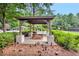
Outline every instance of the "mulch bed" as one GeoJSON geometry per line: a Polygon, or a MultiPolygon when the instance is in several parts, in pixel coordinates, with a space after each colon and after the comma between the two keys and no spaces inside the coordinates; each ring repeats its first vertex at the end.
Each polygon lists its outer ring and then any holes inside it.
{"type": "Polygon", "coordinates": [[[17,44],[13,44],[13,45],[5,47],[2,51],[3,51],[3,55],[6,56],[79,56],[79,53],[72,51],[70,51],[63,49],[64,48],[57,45],[50,46],[40,45],[31,45],[17,44]]]}
{"type": "Polygon", "coordinates": [[[4,55],[3,54],[2,48],[0,48],[0,56],[4,55]]]}

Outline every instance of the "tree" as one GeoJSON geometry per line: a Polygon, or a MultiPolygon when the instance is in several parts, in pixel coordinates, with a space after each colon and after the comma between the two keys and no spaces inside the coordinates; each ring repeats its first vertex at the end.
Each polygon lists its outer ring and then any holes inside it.
{"type": "Polygon", "coordinates": [[[59,12],[53,20],[53,26],[57,28],[55,29],[63,29],[63,23],[64,21],[62,19],[62,15],[60,15],[59,12]]]}
{"type": "Polygon", "coordinates": [[[76,15],[79,20],[79,13],[76,14],[76,15]]]}
{"type": "MultiPolygon", "coordinates": [[[[70,27],[72,26],[70,25],[68,15],[63,14],[65,15],[61,15],[58,13],[53,21],[53,26],[57,27],[56,28],[56,29],[67,30],[68,30],[69,26],[70,27]]],[[[72,20],[71,19],[71,21],[72,21],[72,20]]]]}
{"type": "Polygon", "coordinates": [[[0,23],[3,24],[3,30],[5,33],[5,23],[6,21],[10,23],[13,28],[14,26],[18,25],[18,21],[14,19],[16,18],[13,17],[18,16],[41,16],[52,15],[53,13],[50,7],[51,6],[54,4],[40,3],[35,3],[31,4],[33,3],[28,4],[24,3],[18,3],[20,4],[17,3],[13,4],[12,2],[11,4],[5,3],[7,4],[1,3],[0,6],[0,23]]]}
{"type": "MultiPolygon", "coordinates": [[[[52,11],[50,7],[54,4],[49,3],[51,4],[43,3],[31,3],[26,5],[28,5],[27,9],[30,11],[30,16],[44,16],[49,15],[50,16],[51,15],[52,17],[53,13],[53,9],[52,11]]],[[[41,26],[40,24],[40,27],[46,27],[43,25],[41,26]]]]}
{"type": "Polygon", "coordinates": [[[75,15],[71,13],[67,14],[69,15],[64,14],[64,15],[57,14],[53,21],[53,26],[57,28],[55,29],[61,28],[59,29],[66,30],[67,30],[72,27],[79,27],[79,13],[78,13],[75,15]]]}
{"type": "Polygon", "coordinates": [[[68,24],[73,25],[73,16],[75,16],[71,13],[69,14],[68,15],[68,21],[67,19],[68,24]]]}
{"type": "Polygon", "coordinates": [[[0,6],[0,11],[2,18],[3,22],[2,20],[3,26],[3,30],[5,33],[5,14],[8,4],[7,3],[5,4],[1,3],[0,6]]]}
{"type": "Polygon", "coordinates": [[[3,25],[3,31],[4,33],[6,29],[5,28],[5,23],[7,20],[5,19],[13,19],[15,15],[16,16],[17,16],[21,14],[18,10],[17,12],[17,9],[20,10],[25,8],[27,6],[24,4],[10,4],[6,3],[5,5],[5,3],[1,3],[0,6],[0,14],[1,20],[0,20],[3,25]]]}
{"type": "Polygon", "coordinates": [[[64,14],[63,16],[62,14],[62,18],[64,21],[63,22],[63,26],[64,30],[68,30],[69,26],[70,28],[71,26],[68,22],[68,15],[64,14]]]}
{"type": "Polygon", "coordinates": [[[46,3],[31,3],[26,5],[28,5],[27,9],[28,8],[31,13],[32,16],[45,16],[49,14],[53,15],[51,14],[53,14],[53,9],[52,11],[50,7],[54,4],[48,3],[50,4],[46,3]]]}

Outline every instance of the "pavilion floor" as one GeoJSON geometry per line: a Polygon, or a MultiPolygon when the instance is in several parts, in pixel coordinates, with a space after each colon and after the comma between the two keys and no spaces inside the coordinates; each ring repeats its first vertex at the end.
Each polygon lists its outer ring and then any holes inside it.
{"type": "Polygon", "coordinates": [[[47,45],[48,43],[47,44],[49,38],[49,44],[51,44],[51,41],[54,45],[55,43],[54,42],[54,38],[52,37],[48,37],[44,35],[42,39],[33,39],[30,37],[26,37],[22,36],[24,37],[19,36],[16,40],[16,42],[18,42],[20,44],[43,44],[47,45]]]}
{"type": "Polygon", "coordinates": [[[44,35],[42,39],[31,39],[33,38],[28,39],[28,37],[25,37],[24,44],[37,44],[47,42],[47,37],[45,36],[44,35]]]}

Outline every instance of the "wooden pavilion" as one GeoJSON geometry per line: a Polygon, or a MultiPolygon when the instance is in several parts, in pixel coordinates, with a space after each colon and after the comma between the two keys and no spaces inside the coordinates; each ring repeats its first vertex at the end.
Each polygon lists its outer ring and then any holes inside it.
{"type": "MultiPolygon", "coordinates": [[[[52,16],[40,16],[40,17],[39,16],[32,16],[32,17],[17,17],[18,20],[19,20],[20,26],[19,26],[19,33],[21,34],[19,36],[17,36],[17,38],[16,38],[16,42],[18,42],[18,43],[23,43],[23,44],[36,44],[36,43],[52,43],[53,38],[51,34],[51,21],[53,18],[52,16]],[[47,24],[48,30],[46,35],[43,35],[43,33],[40,34],[34,31],[34,26],[35,24],[47,24]],[[30,24],[30,32],[31,34],[29,35],[29,37],[24,37],[24,35],[22,34],[22,28],[21,27],[24,21],[27,21],[30,24]],[[31,31],[32,28],[32,25],[33,25],[33,31],[31,31]],[[30,38],[29,38],[30,37],[30,38]],[[44,40],[43,40],[44,39],[44,40]]],[[[29,30],[29,29],[28,29],[29,30]]]]}

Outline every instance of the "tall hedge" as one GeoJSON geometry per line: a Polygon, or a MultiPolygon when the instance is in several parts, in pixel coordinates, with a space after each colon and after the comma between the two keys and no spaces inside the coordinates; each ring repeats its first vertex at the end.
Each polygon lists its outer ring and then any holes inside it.
{"type": "Polygon", "coordinates": [[[57,43],[65,48],[70,50],[71,49],[77,51],[79,51],[79,33],[77,32],[78,33],[72,32],[70,32],[58,30],[54,30],[53,29],[52,34],[54,34],[55,38],[55,40],[57,43]]]}

